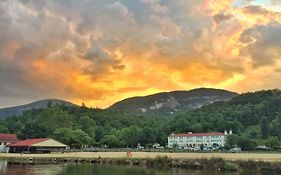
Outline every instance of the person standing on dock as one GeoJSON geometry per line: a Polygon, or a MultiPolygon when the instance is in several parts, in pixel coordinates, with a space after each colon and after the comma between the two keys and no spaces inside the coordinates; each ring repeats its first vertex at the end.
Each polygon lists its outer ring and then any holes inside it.
{"type": "Polygon", "coordinates": [[[132,154],[130,150],[127,150],[126,155],[126,157],[130,158],[131,156],[132,158],[132,154]]]}

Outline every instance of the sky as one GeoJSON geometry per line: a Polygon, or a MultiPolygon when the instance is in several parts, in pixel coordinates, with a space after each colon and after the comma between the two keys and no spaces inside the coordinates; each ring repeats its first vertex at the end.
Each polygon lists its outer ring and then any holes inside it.
{"type": "Polygon", "coordinates": [[[48,98],[55,98],[64,99],[79,104],[83,102],[88,106],[105,108],[122,99],[133,96],[141,96],[164,91],[185,90],[201,87],[221,88],[241,93],[251,91],[280,88],[281,84],[281,0],[82,0],[0,0],[0,107],[12,106],[48,98]]]}

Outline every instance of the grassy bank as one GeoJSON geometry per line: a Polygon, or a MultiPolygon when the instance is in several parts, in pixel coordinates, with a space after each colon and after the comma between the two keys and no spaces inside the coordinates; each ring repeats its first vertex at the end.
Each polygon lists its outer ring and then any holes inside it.
{"type": "MultiPolygon", "coordinates": [[[[142,159],[151,158],[153,159],[157,157],[168,157],[172,159],[192,160],[197,159],[204,159],[221,158],[225,160],[236,161],[246,161],[250,160],[255,161],[264,161],[277,162],[277,161],[281,162],[281,154],[261,153],[173,153],[153,152],[132,152],[132,158],[142,159]]],[[[127,152],[70,152],[72,153],[68,153],[38,154],[20,154],[0,153],[0,157],[15,158],[30,158],[28,157],[35,158],[85,158],[89,159],[102,157],[100,158],[124,158],[127,152]]]]}
{"type": "Polygon", "coordinates": [[[174,167],[195,170],[193,169],[204,170],[227,171],[241,171],[245,170],[262,171],[270,171],[274,172],[281,173],[281,162],[275,161],[265,161],[243,160],[228,160],[221,158],[206,158],[186,159],[172,158],[165,156],[157,156],[153,158],[133,158],[117,157],[113,158],[99,157],[49,157],[40,156],[34,157],[24,155],[24,156],[5,157],[5,159],[11,163],[19,164],[32,163],[77,163],[100,164],[128,165],[137,166],[142,166],[154,168],[172,168],[174,167]]]}

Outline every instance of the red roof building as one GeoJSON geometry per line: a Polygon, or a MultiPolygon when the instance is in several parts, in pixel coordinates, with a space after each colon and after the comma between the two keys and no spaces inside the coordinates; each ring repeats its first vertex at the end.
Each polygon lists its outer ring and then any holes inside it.
{"type": "Polygon", "coordinates": [[[67,148],[68,146],[62,143],[50,138],[38,138],[34,139],[29,139],[25,140],[10,144],[7,146],[10,148],[10,152],[20,153],[21,152],[44,152],[48,153],[53,151],[55,150],[59,150],[67,148]]]}
{"type": "Polygon", "coordinates": [[[4,152],[4,153],[9,151],[8,147],[6,146],[12,143],[18,142],[20,140],[18,140],[16,135],[14,134],[8,134],[0,133],[0,152],[4,152]]]}
{"type": "Polygon", "coordinates": [[[21,141],[8,145],[10,147],[16,147],[27,146],[31,146],[38,143],[48,140],[48,138],[39,138],[37,139],[29,139],[21,141]]]}
{"type": "MultiPolygon", "coordinates": [[[[205,149],[223,147],[225,144],[227,132],[226,130],[225,133],[217,132],[200,133],[196,133],[188,132],[190,133],[171,134],[168,138],[168,147],[171,148],[176,148],[176,147],[180,148],[196,150],[201,149],[205,149]]],[[[229,134],[232,134],[232,131],[230,130],[229,134]]]]}
{"type": "Polygon", "coordinates": [[[0,133],[0,142],[13,142],[18,141],[17,136],[14,134],[6,134],[0,133]]]}

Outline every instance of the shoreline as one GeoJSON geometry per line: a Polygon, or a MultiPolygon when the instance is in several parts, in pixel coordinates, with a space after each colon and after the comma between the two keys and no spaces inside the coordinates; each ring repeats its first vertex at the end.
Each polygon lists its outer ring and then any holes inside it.
{"type": "Polygon", "coordinates": [[[133,152],[131,157],[126,157],[126,152],[78,152],[76,153],[64,153],[42,154],[22,154],[0,153],[0,159],[7,161],[11,164],[30,164],[42,163],[46,164],[63,163],[74,163],[97,164],[129,165],[134,166],[141,166],[154,168],[158,167],[175,168],[181,168],[193,170],[204,170],[227,171],[242,171],[246,170],[261,171],[269,171],[281,173],[281,154],[235,153],[162,153],[140,152],[133,152]]]}
{"type": "MultiPolygon", "coordinates": [[[[146,158],[167,157],[171,159],[187,160],[198,159],[202,159],[221,158],[226,160],[235,161],[243,160],[260,161],[277,162],[281,162],[281,154],[267,153],[174,153],[152,152],[132,152],[132,158],[141,159],[146,158]]],[[[28,154],[6,153],[0,153],[0,158],[73,158],[71,159],[87,158],[91,159],[92,158],[126,158],[126,152],[70,152],[70,153],[67,152],[63,153],[40,154],[28,154]]]]}

